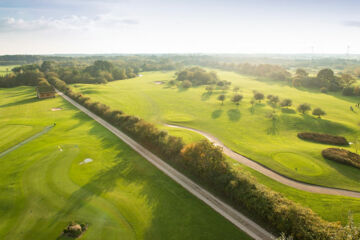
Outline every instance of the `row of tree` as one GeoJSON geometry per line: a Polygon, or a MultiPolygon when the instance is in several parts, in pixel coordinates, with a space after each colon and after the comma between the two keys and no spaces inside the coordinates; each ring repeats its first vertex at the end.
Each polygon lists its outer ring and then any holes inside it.
{"type": "Polygon", "coordinates": [[[73,99],[78,102],[124,131],[155,153],[171,164],[191,174],[204,184],[211,188],[219,194],[225,197],[237,207],[244,209],[252,213],[253,216],[261,219],[278,232],[283,232],[287,235],[301,240],[313,239],[324,240],[334,238],[338,232],[342,231],[342,227],[338,224],[326,222],[309,209],[301,206],[285,198],[281,195],[258,183],[246,174],[238,172],[234,172],[227,162],[221,148],[205,140],[195,143],[185,145],[181,138],[170,136],[165,132],[158,129],[152,124],[133,116],[126,115],[122,111],[112,110],[107,106],[98,102],[94,102],[89,98],[78,93],[74,93],[68,86],[53,73],[48,74],[49,81],[66,94],[73,99]]]}

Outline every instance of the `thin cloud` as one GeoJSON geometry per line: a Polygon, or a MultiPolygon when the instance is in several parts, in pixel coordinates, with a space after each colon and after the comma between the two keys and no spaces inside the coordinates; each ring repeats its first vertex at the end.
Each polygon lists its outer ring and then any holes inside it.
{"type": "Polygon", "coordinates": [[[347,21],[342,24],[346,26],[356,27],[360,27],[360,21],[347,21]]]}
{"type": "Polygon", "coordinates": [[[35,19],[27,20],[20,18],[9,17],[0,19],[0,32],[11,32],[34,31],[38,31],[51,29],[56,30],[72,30],[76,31],[81,30],[105,29],[109,29],[121,27],[121,26],[138,24],[139,22],[135,19],[118,17],[110,14],[103,14],[92,18],[85,16],[79,16],[75,15],[58,18],[48,18],[42,17],[35,19]]]}

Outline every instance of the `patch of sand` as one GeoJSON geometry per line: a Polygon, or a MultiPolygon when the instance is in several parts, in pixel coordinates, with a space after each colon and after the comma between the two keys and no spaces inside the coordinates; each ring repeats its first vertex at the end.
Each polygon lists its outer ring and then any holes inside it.
{"type": "Polygon", "coordinates": [[[156,81],[153,83],[160,85],[160,84],[164,84],[164,82],[162,81],[156,81]]]}
{"type": "Polygon", "coordinates": [[[92,159],[88,158],[86,158],[86,159],[79,163],[79,165],[81,165],[89,163],[93,161],[92,159]]]}
{"type": "Polygon", "coordinates": [[[62,110],[62,108],[52,108],[51,111],[58,111],[62,110]]]}

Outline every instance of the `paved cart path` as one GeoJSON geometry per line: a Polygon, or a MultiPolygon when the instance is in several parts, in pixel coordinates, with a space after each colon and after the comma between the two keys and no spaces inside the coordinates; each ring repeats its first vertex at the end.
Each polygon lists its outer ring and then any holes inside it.
{"type": "Polygon", "coordinates": [[[245,216],[194,182],[182,174],[145,148],[118,129],[70,98],[57,90],[56,90],[59,95],[83,112],[106,128],[136,151],[151,163],[191,193],[227,219],[255,240],[267,240],[274,239],[273,235],[245,216]]]}
{"type": "Polygon", "coordinates": [[[220,140],[210,134],[193,128],[176,125],[165,124],[167,125],[165,126],[184,129],[192,131],[198,133],[202,135],[210,141],[217,145],[222,147],[225,154],[231,158],[253,169],[274,180],[288,186],[301,190],[313,193],[344,196],[360,198],[360,192],[321,186],[306,183],[295,180],[282,175],[262,165],[235,152],[229,148],[224,145],[220,140]]]}

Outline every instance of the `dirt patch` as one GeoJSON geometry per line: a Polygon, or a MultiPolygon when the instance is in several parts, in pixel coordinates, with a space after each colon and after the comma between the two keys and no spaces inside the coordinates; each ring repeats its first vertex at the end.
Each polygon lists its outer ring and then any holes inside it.
{"type": "Polygon", "coordinates": [[[81,165],[86,164],[91,162],[94,161],[90,158],[87,158],[85,159],[81,162],[78,164],[81,165]]]}
{"type": "Polygon", "coordinates": [[[51,111],[58,111],[62,110],[62,108],[52,108],[51,111]]]}
{"type": "Polygon", "coordinates": [[[158,85],[164,84],[164,82],[162,81],[155,81],[154,83],[158,85]]]}

